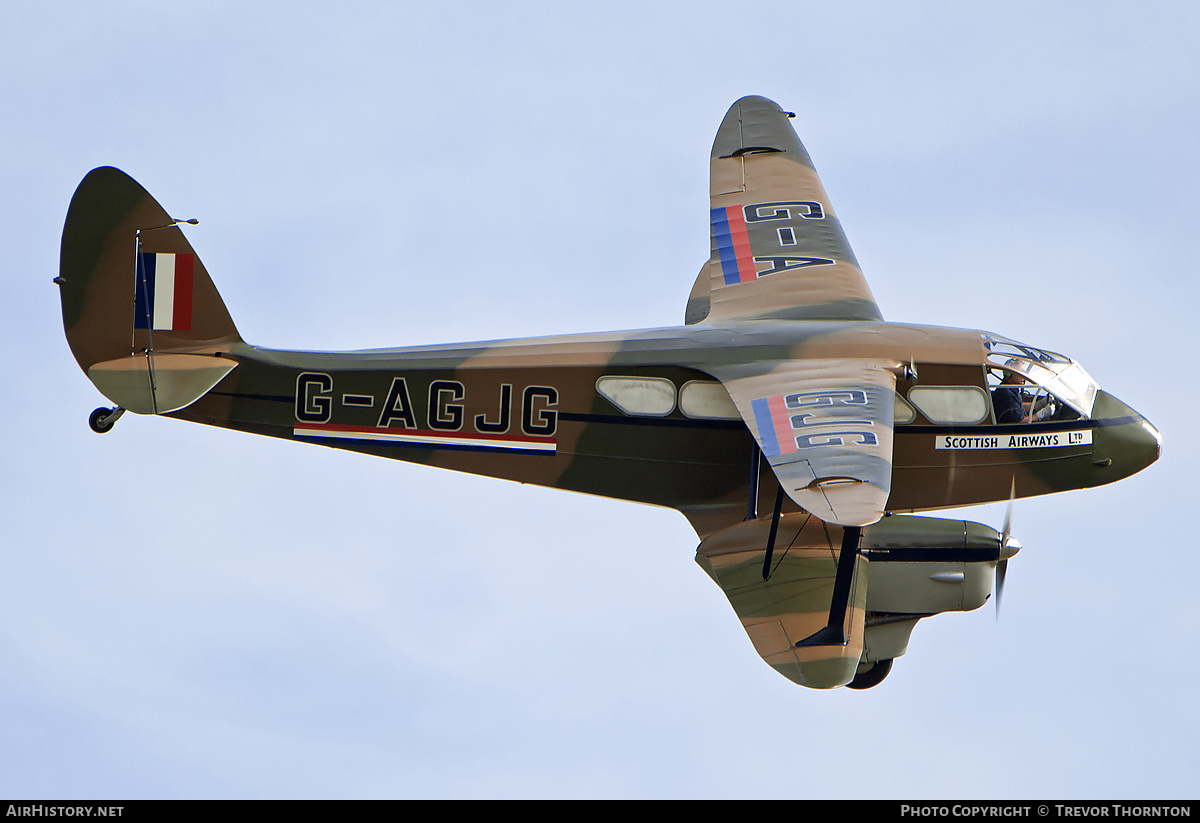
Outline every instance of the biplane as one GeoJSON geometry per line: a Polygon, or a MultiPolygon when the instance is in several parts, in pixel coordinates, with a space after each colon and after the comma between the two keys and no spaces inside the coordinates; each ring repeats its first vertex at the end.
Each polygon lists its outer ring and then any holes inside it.
{"type": "Polygon", "coordinates": [[[337,353],[266,349],[244,343],[205,267],[175,220],[136,181],[113,167],[96,168],[78,185],[65,220],[58,283],[67,340],[80,367],[111,404],[92,413],[90,426],[103,433],[127,410],[500,478],[674,508],[687,517],[699,537],[696,561],[726,594],[759,655],[786,678],[812,688],[867,688],[882,681],[923,617],[980,607],[1002,583],[1007,562],[1020,547],[1008,528],[913,514],[1013,499],[1110,483],[1150,466],[1161,453],[1160,433],[1136,411],[1101,389],[1079,363],[1061,354],[984,331],[885,322],[807,152],[780,106],[762,97],[746,97],[733,104],[717,131],[710,158],[710,253],[687,299],[684,325],[633,331],[337,353]]]}

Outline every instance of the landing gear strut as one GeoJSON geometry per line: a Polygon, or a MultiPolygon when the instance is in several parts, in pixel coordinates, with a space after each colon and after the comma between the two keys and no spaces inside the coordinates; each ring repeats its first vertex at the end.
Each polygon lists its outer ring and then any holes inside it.
{"type": "Polygon", "coordinates": [[[91,429],[98,434],[108,433],[116,422],[126,410],[120,407],[108,408],[104,407],[96,408],[90,415],[88,421],[91,429]]]}

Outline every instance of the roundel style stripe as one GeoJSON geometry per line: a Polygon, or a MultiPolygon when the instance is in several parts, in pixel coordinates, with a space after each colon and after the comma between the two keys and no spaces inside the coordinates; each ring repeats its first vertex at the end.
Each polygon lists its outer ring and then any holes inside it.
{"type": "Polygon", "coordinates": [[[718,257],[725,285],[755,280],[756,274],[745,219],[741,208],[737,206],[711,209],[711,229],[714,254],[718,257]]]}
{"type": "Polygon", "coordinates": [[[849,359],[763,362],[754,366],[720,366],[711,370],[723,383],[787,494],[794,502],[826,522],[849,526],[864,526],[876,521],[883,515],[890,492],[892,459],[895,379],[886,362],[849,359]]]}
{"type": "Polygon", "coordinates": [[[192,324],[193,290],[195,254],[155,253],[138,253],[137,268],[135,276],[135,329],[190,331],[192,324]]]}
{"type": "Polygon", "coordinates": [[[296,422],[293,427],[293,435],[297,437],[342,442],[355,442],[414,448],[554,454],[558,449],[554,438],[540,438],[511,434],[489,434],[427,430],[296,422]]]}

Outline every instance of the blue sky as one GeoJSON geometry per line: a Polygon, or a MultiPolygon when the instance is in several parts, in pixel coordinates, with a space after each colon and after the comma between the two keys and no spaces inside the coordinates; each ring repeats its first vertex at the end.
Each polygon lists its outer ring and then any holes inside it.
{"type": "MultiPolygon", "coordinates": [[[[1196,389],[1189,365],[1196,298],[1200,10],[1190,3],[812,4],[352,4],[334,13],[296,4],[46,3],[0,9],[3,295],[0,308],[10,402],[0,444],[5,523],[0,562],[0,795],[43,797],[1194,797],[1200,699],[1195,695],[1198,559],[1193,535],[1196,389]],[[103,438],[87,429],[86,414],[102,402],[66,349],[54,285],[62,220],[74,186],[92,166],[118,165],[178,216],[201,219],[188,233],[248,342],[281,348],[353,349],[676,324],[708,247],[707,156],[726,108],[746,93],[767,95],[791,111],[887,320],[988,329],[1070,355],[1164,432],[1163,460],[1116,486],[1019,502],[1013,530],[1027,548],[1010,564],[1002,621],[989,609],[923,621],[886,683],[866,693],[798,689],[759,661],[723,595],[693,562],[695,535],[677,513],[129,415],[103,438]]],[[[998,527],[1003,505],[965,513],[998,527]]]]}

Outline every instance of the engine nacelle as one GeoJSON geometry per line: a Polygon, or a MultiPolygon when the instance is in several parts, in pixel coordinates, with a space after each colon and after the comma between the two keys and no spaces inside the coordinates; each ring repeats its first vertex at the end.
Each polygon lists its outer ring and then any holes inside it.
{"type": "Polygon", "coordinates": [[[864,530],[862,549],[869,561],[870,586],[866,606],[868,612],[924,616],[949,611],[965,611],[979,608],[990,598],[997,562],[1016,552],[1015,542],[1010,540],[1006,555],[1001,545],[1002,534],[992,528],[976,522],[912,516],[890,516],[864,530]]]}
{"type": "Polygon", "coordinates": [[[913,516],[889,516],[863,531],[862,551],[869,561],[869,586],[866,604],[867,613],[862,660],[864,664],[893,659],[905,653],[912,630],[920,618],[947,611],[965,611],[977,609],[990,598],[997,564],[1019,551],[1019,544],[1010,538],[1005,545],[1003,534],[990,527],[976,522],[913,516]]]}

